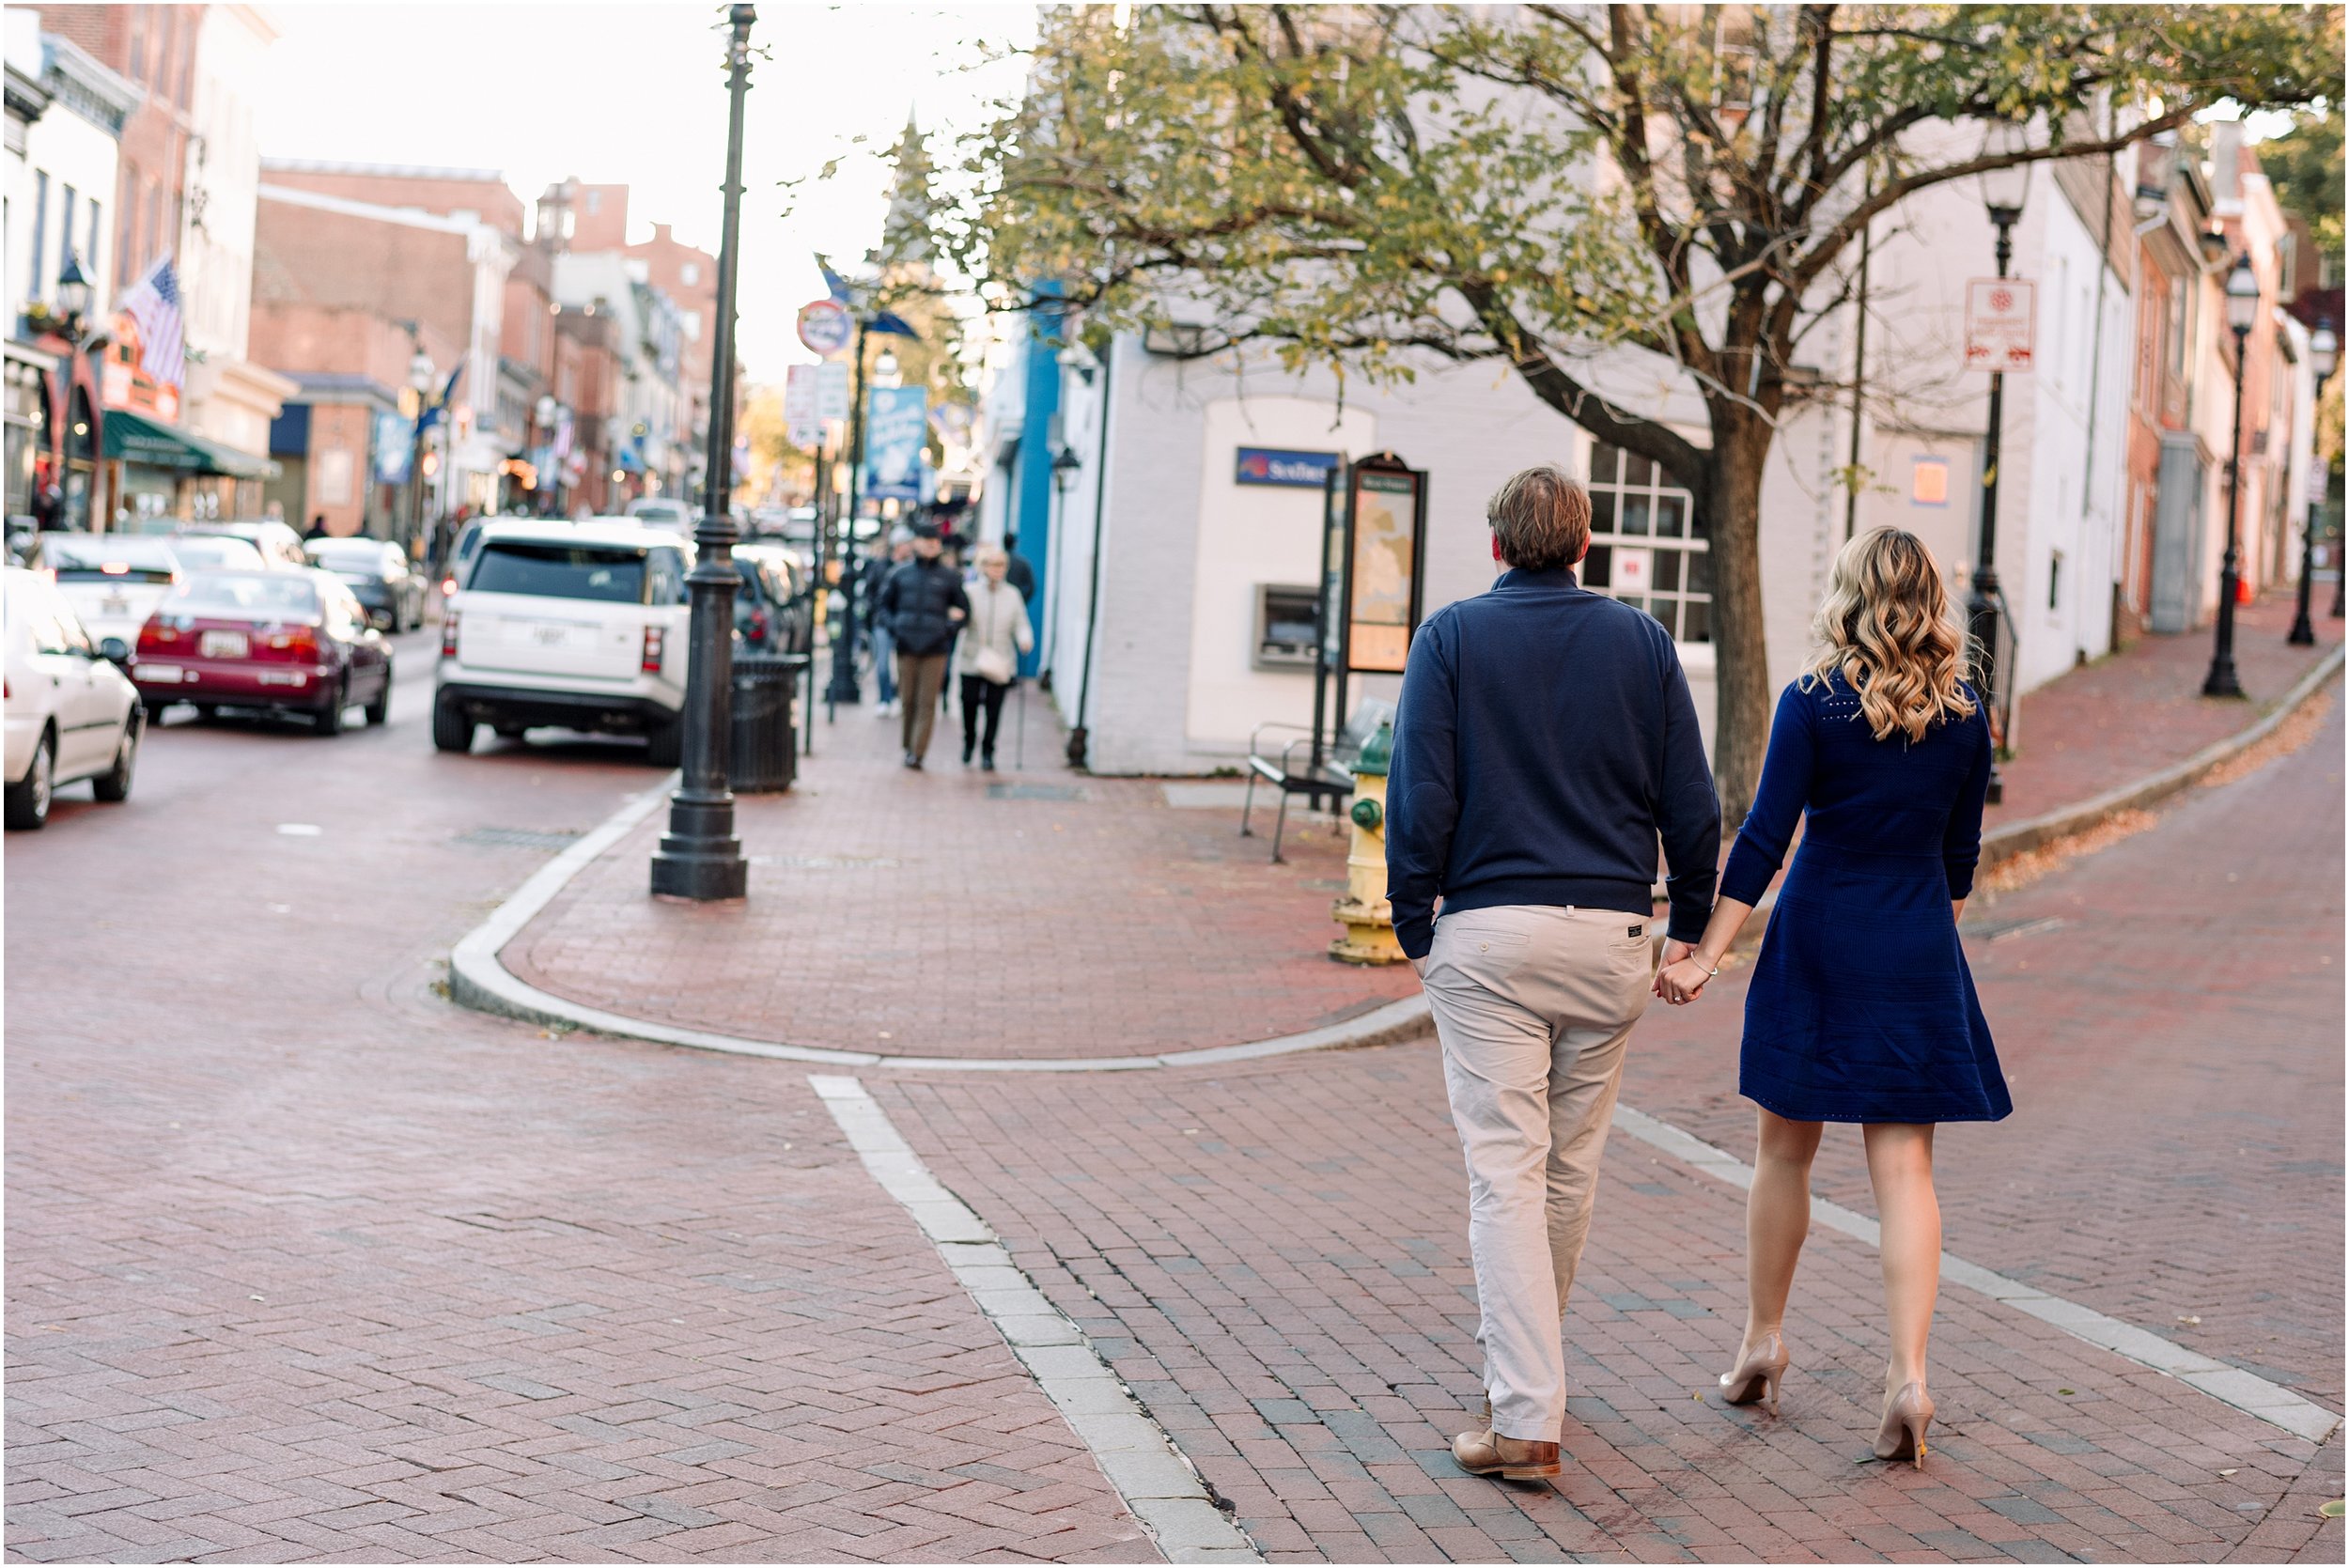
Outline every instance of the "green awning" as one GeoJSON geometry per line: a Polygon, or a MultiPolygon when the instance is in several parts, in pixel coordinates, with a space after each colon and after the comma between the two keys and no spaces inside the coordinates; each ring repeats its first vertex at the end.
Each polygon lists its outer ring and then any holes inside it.
{"type": "Polygon", "coordinates": [[[243,479],[263,479],[275,476],[280,469],[273,461],[249,455],[179,427],[163,425],[132,411],[110,408],[102,414],[102,450],[107,458],[194,474],[222,475],[243,479]]]}

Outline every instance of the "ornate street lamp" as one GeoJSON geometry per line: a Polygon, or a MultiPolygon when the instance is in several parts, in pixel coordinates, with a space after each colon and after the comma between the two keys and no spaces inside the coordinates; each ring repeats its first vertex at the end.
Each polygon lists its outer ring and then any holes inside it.
{"type": "MultiPolygon", "coordinates": [[[[2326,487],[2326,463],[2320,452],[2313,456],[2307,520],[2304,526],[2302,568],[2298,586],[2295,618],[2287,640],[2293,645],[2313,645],[2316,640],[2310,618],[2311,578],[2314,567],[2314,543],[2321,520],[2326,487]]],[[[2310,363],[2314,377],[2313,407],[2321,411],[2324,385],[2337,366],[2339,340],[2330,318],[2321,318],[2310,343],[2310,363]]]]}
{"type": "Polygon", "coordinates": [[[672,798],[668,831],[651,860],[652,893],[705,901],[742,898],[747,890],[747,868],[735,830],[734,798],[729,786],[733,606],[739,582],[731,554],[738,536],[731,507],[736,324],[744,114],[750,58],[748,38],[756,16],[754,5],[729,6],[728,79],[730,102],[722,239],[718,268],[710,407],[702,517],[695,527],[696,561],[687,578],[691,599],[682,785],[672,798]]]}
{"type": "MultiPolygon", "coordinates": [[[[67,366],[65,403],[70,411],[78,363],[83,356],[108,339],[105,331],[92,330],[88,319],[94,289],[78,263],[78,256],[69,248],[56,282],[57,302],[65,318],[66,335],[72,345],[67,366]]],[[[101,453],[99,429],[88,428],[89,455],[86,525],[91,533],[101,531],[99,517],[101,453]]]]}
{"type": "MultiPolygon", "coordinates": [[[[1994,366],[1989,379],[1977,559],[1970,586],[1968,616],[1982,699],[1995,710],[1999,701],[1998,634],[2001,605],[1996,561],[1996,547],[2003,406],[2003,372],[1994,366]]],[[[2016,163],[1987,170],[1979,177],[1982,198],[1996,230],[1995,252],[1996,276],[2007,278],[2013,253],[2011,230],[2018,224],[2029,196],[2031,170],[2028,164],[2016,163]]],[[[2026,149],[2021,128],[2004,124],[1993,127],[1983,144],[1983,156],[2011,155],[2026,149]]],[[[2003,787],[1994,753],[1986,800],[1995,804],[2002,800],[2003,787]]]]}
{"type": "Polygon", "coordinates": [[[2235,352],[2233,374],[2234,400],[2229,463],[2229,506],[2227,543],[2223,557],[2213,658],[2201,692],[2212,697],[2240,697],[2244,694],[2235,671],[2232,650],[2235,602],[2239,592],[2239,524],[2242,439],[2243,387],[2248,338],[2256,319],[2260,300],[2260,283],[2247,253],[2240,255],[2227,277],[2224,288],[2226,321],[2234,337],[2235,352]]]}

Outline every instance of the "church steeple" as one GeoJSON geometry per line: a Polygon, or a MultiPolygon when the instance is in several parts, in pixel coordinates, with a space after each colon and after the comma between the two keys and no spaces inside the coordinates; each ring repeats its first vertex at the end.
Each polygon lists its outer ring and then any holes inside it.
{"type": "Polygon", "coordinates": [[[895,170],[879,251],[875,258],[884,265],[907,263],[927,264],[932,258],[929,184],[932,168],[914,112],[910,106],[907,123],[892,156],[895,170]]]}

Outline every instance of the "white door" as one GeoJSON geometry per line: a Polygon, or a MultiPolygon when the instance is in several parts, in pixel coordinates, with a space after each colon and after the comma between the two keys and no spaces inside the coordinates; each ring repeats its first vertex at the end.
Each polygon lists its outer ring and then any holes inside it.
{"type": "Polygon", "coordinates": [[[113,727],[92,669],[98,659],[86,632],[54,584],[37,579],[28,595],[35,665],[50,686],[50,707],[57,736],[55,772],[61,782],[95,770],[113,747],[113,727]]]}

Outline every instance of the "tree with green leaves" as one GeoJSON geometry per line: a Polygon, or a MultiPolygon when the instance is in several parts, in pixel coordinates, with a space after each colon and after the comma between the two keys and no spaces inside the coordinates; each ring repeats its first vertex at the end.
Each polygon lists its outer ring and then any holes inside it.
{"type": "Polygon", "coordinates": [[[940,214],[941,250],[1000,308],[1025,308],[1047,279],[1097,328],[1213,323],[1202,352],[1260,349],[1293,368],[1314,364],[1387,380],[1433,364],[1498,360],[1547,404],[1600,440],[1657,462],[1692,494],[1711,542],[1718,675],[1717,772],[1730,823],[1752,798],[1772,705],[1765,663],[1759,522],[1764,471],[1775,438],[1805,389],[1795,366],[1807,332],[1848,300],[1847,261],[1871,222],[1921,191],[2014,163],[2110,155],[2225,100],[2249,107],[2310,103],[2337,89],[2342,56],[2338,8],[2268,6],[1530,6],[1491,8],[1175,5],[1053,9],[1043,16],[1026,89],[960,149],[968,199],[940,214]],[[1701,435],[1602,390],[1610,359],[1659,366],[1703,408],[1701,435]]]}
{"type": "Polygon", "coordinates": [[[2343,258],[2343,125],[2341,106],[2336,102],[2324,114],[2300,116],[2288,132],[2255,143],[2254,150],[2263,172],[2270,179],[2281,207],[2309,222],[2318,252],[2331,262],[2337,276],[2343,258]]]}

